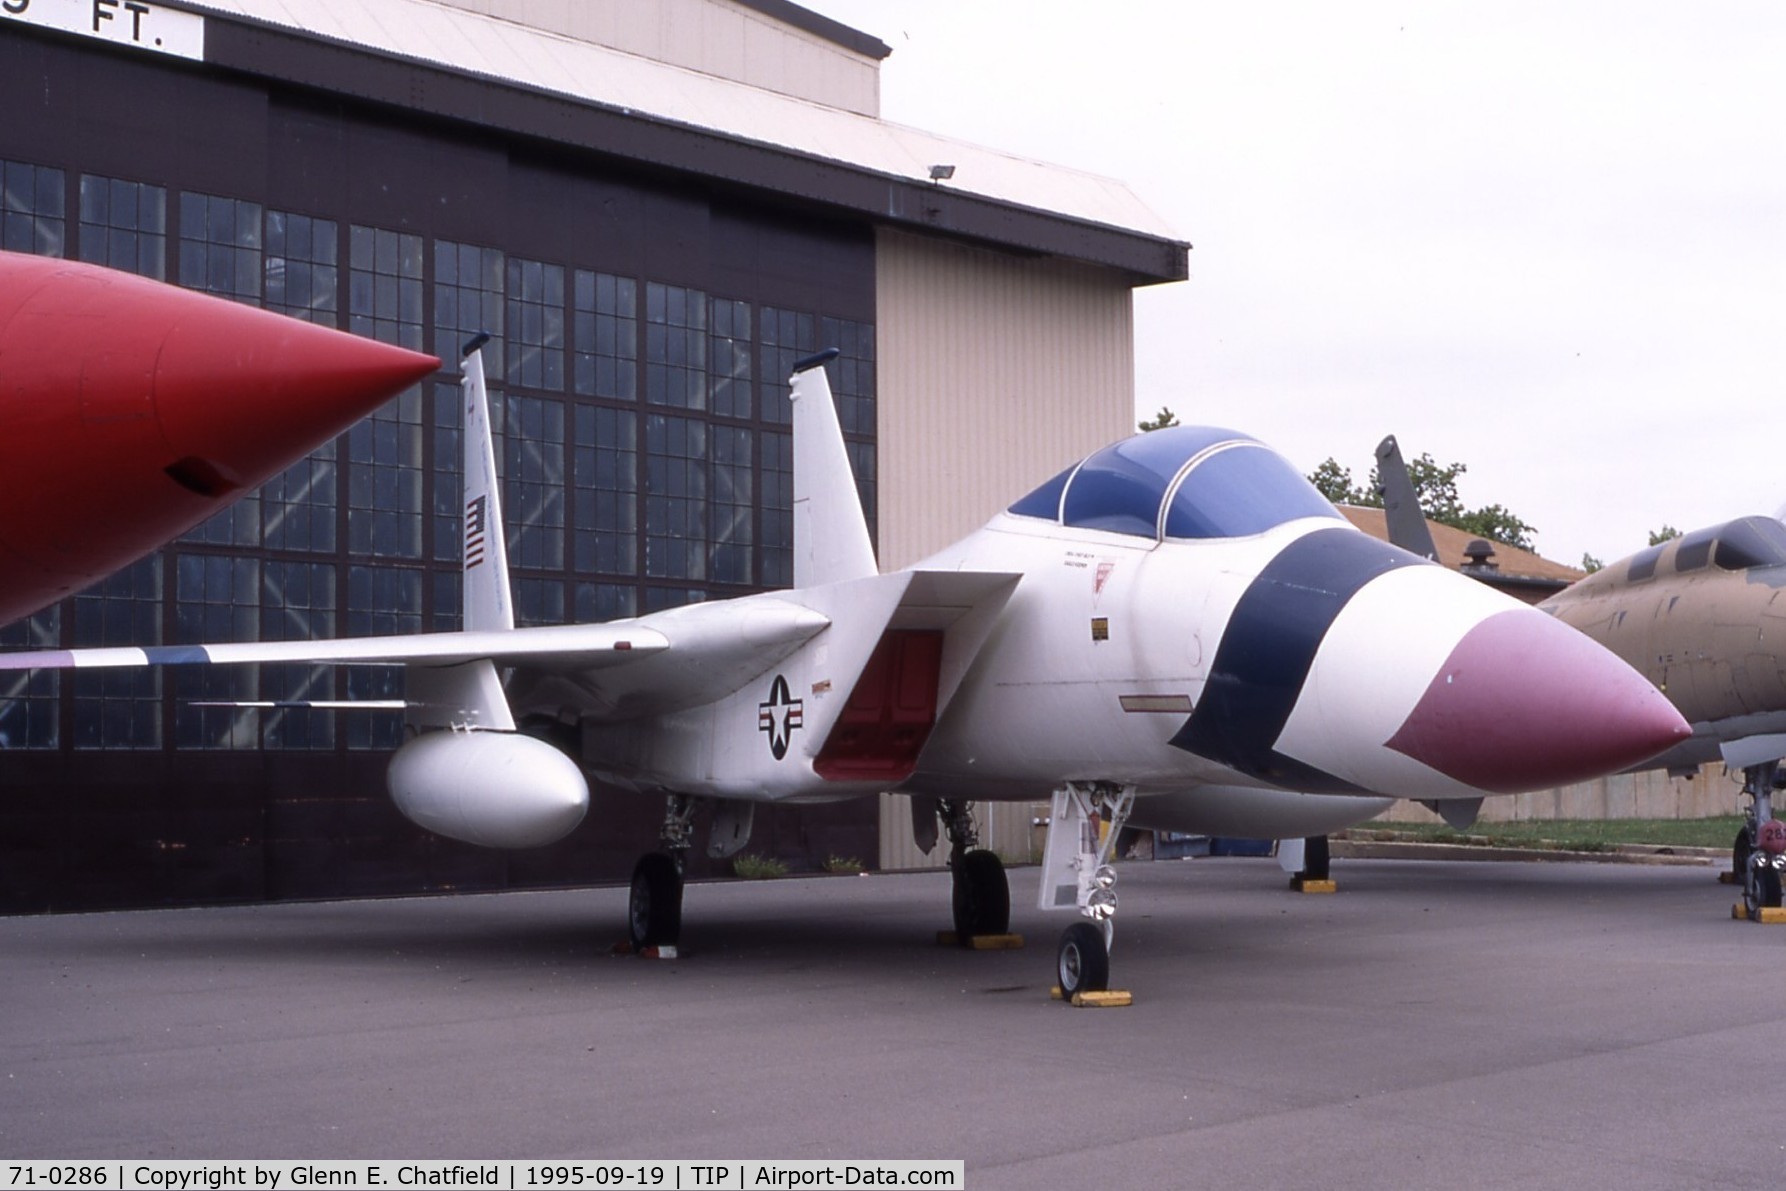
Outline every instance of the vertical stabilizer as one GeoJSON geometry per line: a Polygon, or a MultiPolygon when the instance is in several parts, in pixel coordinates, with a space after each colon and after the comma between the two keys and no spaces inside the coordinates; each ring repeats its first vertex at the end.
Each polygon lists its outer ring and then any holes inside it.
{"type": "Polygon", "coordinates": [[[1384,503],[1387,530],[1392,544],[1432,561],[1437,561],[1437,553],[1414,487],[1394,436],[1387,436],[1376,448],[1378,482],[1384,503]]]}
{"type": "Polygon", "coordinates": [[[878,575],[879,571],[849,461],[824,365],[840,354],[834,349],[796,362],[790,382],[793,411],[793,499],[794,545],[793,582],[796,589],[878,575]]]}
{"type": "Polygon", "coordinates": [[[464,413],[463,628],[468,631],[513,629],[514,620],[499,489],[481,350],[489,335],[481,335],[467,343],[463,363],[462,389],[464,413]]]}

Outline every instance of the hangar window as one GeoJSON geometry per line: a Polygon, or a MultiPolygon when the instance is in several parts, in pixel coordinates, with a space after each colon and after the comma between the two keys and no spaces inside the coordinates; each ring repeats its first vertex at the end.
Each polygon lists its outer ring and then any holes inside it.
{"type": "Polygon", "coordinates": [[[694,410],[706,409],[707,298],[699,290],[647,282],[645,339],[646,397],[649,404],[694,410]]]}
{"type": "Polygon", "coordinates": [[[762,490],[760,500],[762,532],[761,583],[768,587],[787,587],[792,585],[792,435],[782,431],[764,430],[759,433],[758,441],[761,463],[762,490]]]}
{"type": "Polygon", "coordinates": [[[572,456],[574,567],[578,572],[611,575],[636,575],[637,495],[637,419],[633,412],[578,404],[574,409],[572,456]]]}
{"type": "Polygon", "coordinates": [[[765,392],[762,411],[763,422],[783,426],[791,424],[791,404],[787,397],[787,383],[795,363],[819,349],[816,340],[817,329],[813,316],[802,312],[769,307],[760,310],[759,337],[765,392]]]}
{"type": "MultiPolygon", "coordinates": [[[[76,747],[100,749],[156,748],[162,744],[162,678],[160,668],[76,671],[73,681],[74,738],[76,747]]],[[[75,648],[132,645],[156,645],[162,641],[163,557],[158,551],[78,594],[73,602],[75,648]]]]}
{"type": "Polygon", "coordinates": [[[419,351],[423,345],[423,273],[424,251],[422,236],[354,224],[350,229],[348,327],[353,333],[419,351]]]}
{"type": "MultiPolygon", "coordinates": [[[[261,640],[299,640],[328,639],[336,636],[336,568],[328,563],[267,560],[262,567],[261,640]]],[[[261,713],[261,727],[266,748],[301,750],[322,750],[334,747],[336,713],[312,708],[277,708],[261,713]]],[[[292,663],[260,666],[260,698],[275,701],[327,700],[335,698],[336,668],[292,663]]]]}
{"type": "Polygon", "coordinates": [[[715,298],[711,308],[709,349],[710,407],[715,416],[748,420],[753,414],[751,355],[753,342],[751,308],[748,302],[715,298]]]}
{"type": "Polygon", "coordinates": [[[514,567],[560,570],[564,564],[565,502],[565,405],[559,400],[512,395],[491,402],[502,483],[504,520],[507,527],[509,559],[514,567]]]}
{"type": "Polygon", "coordinates": [[[331,553],[336,544],[337,470],[336,441],[330,440],[263,486],[259,493],[263,517],[263,539],[266,546],[274,549],[331,553]]]}
{"type": "Polygon", "coordinates": [[[260,304],[262,271],[262,212],[260,204],[218,196],[182,191],[179,202],[180,252],[179,281],[183,286],[253,305],[260,304]]]}
{"type": "Polygon", "coordinates": [[[80,259],[159,280],[166,278],[166,190],[159,186],[85,174],[80,179],[79,245],[80,259]]]}
{"type": "Polygon", "coordinates": [[[1717,531],[1717,540],[1713,560],[1718,567],[1728,570],[1741,570],[1759,566],[1786,565],[1786,525],[1771,517],[1750,516],[1726,524],[1717,531]]]}
{"type": "Polygon", "coordinates": [[[65,256],[66,218],[65,177],[59,169],[0,159],[0,248],[10,251],[53,257],[65,256]]]}
{"type": "Polygon", "coordinates": [[[515,613],[517,625],[522,627],[565,624],[565,583],[558,578],[520,577],[514,580],[515,613]]]}
{"type": "Polygon", "coordinates": [[[505,372],[509,384],[561,392],[564,387],[565,304],[564,268],[558,265],[511,257],[507,264],[507,321],[508,337],[505,372]]]}
{"type": "Polygon", "coordinates": [[[626,401],[637,399],[637,287],[633,279],[579,269],[574,274],[573,317],[574,390],[579,394],[626,401]]]}
{"type": "Polygon", "coordinates": [[[575,615],[578,623],[595,623],[637,616],[637,588],[631,585],[590,582],[580,582],[575,585],[575,615]]]}
{"type": "Polygon", "coordinates": [[[505,359],[504,304],[504,253],[497,249],[437,239],[434,252],[435,274],[434,353],[444,361],[457,361],[464,344],[482,332],[492,337],[483,354],[490,378],[503,375],[496,363],[505,359]]]}
{"type": "Polygon", "coordinates": [[[750,584],[753,577],[754,509],[752,477],[753,435],[747,427],[716,424],[708,428],[711,451],[711,507],[712,541],[710,579],[720,583],[750,584]]]}
{"type": "MultiPolygon", "coordinates": [[[[179,554],[176,559],[175,599],[175,644],[200,644],[206,642],[248,642],[258,640],[260,624],[260,560],[219,555],[179,554]]],[[[181,748],[218,749],[252,749],[259,745],[259,714],[253,710],[197,705],[203,701],[233,701],[257,699],[256,666],[193,666],[175,668],[175,744],[181,748]]]]}
{"type": "MultiPolygon", "coordinates": [[[[408,567],[355,565],[348,570],[345,636],[401,635],[422,631],[422,571],[408,567]]],[[[393,749],[402,743],[402,716],[384,712],[352,712],[340,714],[338,728],[350,750],[393,749]]],[[[344,666],[346,700],[401,699],[404,693],[403,668],[396,666],[344,666]]]]}
{"type": "MultiPolygon", "coordinates": [[[[0,749],[57,749],[60,743],[59,720],[60,672],[51,670],[10,671],[0,675],[0,749]]],[[[23,620],[0,627],[0,647],[24,649],[53,649],[61,647],[61,605],[53,605],[23,620]]]]}
{"type": "Polygon", "coordinates": [[[420,388],[411,388],[352,427],[348,434],[348,550],[356,554],[390,558],[420,558],[422,551],[422,402],[420,388]]]}
{"type": "Polygon", "coordinates": [[[339,257],[338,226],[335,222],[271,209],[266,215],[265,291],[267,308],[329,327],[338,327],[339,257]]]}
{"type": "Polygon", "coordinates": [[[645,501],[645,573],[649,577],[702,580],[707,577],[707,509],[708,505],[707,444],[708,424],[697,419],[654,415],[646,418],[645,501]]]}

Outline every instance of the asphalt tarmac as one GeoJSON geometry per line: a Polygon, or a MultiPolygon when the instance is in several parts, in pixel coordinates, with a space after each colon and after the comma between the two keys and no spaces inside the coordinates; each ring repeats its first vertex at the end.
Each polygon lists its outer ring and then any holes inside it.
{"type": "Polygon", "coordinates": [[[1775,1107],[1786,1071],[1786,928],[1730,921],[1732,895],[1706,867],[1336,860],[1337,895],[1292,894],[1271,860],[1226,858],[1124,864],[1113,984],[1134,991],[1131,1008],[1077,1010],[1050,1001],[1055,939],[1070,918],[1033,910],[1035,869],[1013,873],[1014,926],[1030,939],[1020,952],[966,952],[933,943],[949,912],[946,873],[695,884],[686,895],[683,959],[656,962],[608,953],[623,931],[624,889],[0,919],[0,1157],[269,1158],[964,1159],[969,1188],[1220,1186],[1754,1188],[1786,1186],[1786,1135],[1775,1107]]]}

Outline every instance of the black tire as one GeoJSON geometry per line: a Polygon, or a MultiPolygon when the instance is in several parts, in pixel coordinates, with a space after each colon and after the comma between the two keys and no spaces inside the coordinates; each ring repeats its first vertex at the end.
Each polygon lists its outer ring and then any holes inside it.
{"type": "Polygon", "coordinates": [[[1782,884],[1779,871],[1770,866],[1758,870],[1757,877],[1759,905],[1764,908],[1779,908],[1782,904],[1782,884]]]}
{"type": "Polygon", "coordinates": [[[672,858],[662,852],[644,855],[635,866],[629,899],[629,933],[634,950],[655,946],[674,946],[678,943],[681,923],[682,879],[672,858]]]}
{"type": "Polygon", "coordinates": [[[1735,881],[1740,885],[1746,884],[1746,872],[1753,845],[1750,841],[1748,827],[1746,824],[1738,830],[1732,849],[1732,874],[1735,881]]]}
{"type": "Polygon", "coordinates": [[[1002,862],[996,853],[984,850],[965,852],[953,874],[952,891],[953,920],[957,937],[965,945],[972,937],[1007,934],[1009,930],[1010,908],[1009,888],[1002,862]]]}
{"type": "Polygon", "coordinates": [[[1064,1000],[1070,1000],[1077,993],[1106,991],[1109,980],[1109,957],[1102,930],[1091,922],[1081,921],[1069,927],[1062,935],[1057,956],[1058,977],[1064,1000]]]}
{"type": "Polygon", "coordinates": [[[1306,881],[1324,881],[1330,879],[1330,849],[1328,836],[1323,835],[1314,837],[1307,837],[1304,841],[1304,861],[1300,876],[1306,881]]]}

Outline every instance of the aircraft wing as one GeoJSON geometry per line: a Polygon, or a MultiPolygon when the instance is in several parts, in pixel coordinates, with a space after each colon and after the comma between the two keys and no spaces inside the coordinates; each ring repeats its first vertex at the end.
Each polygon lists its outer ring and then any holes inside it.
{"type": "Polygon", "coordinates": [[[122,668],[158,665],[220,664],[231,665],[290,662],[328,664],[397,664],[449,667],[485,658],[502,666],[524,666],[546,669],[594,669],[615,666],[665,650],[671,645],[665,635],[631,623],[551,626],[502,631],[462,632],[340,639],[149,647],[125,647],[0,653],[0,670],[122,668]]]}
{"type": "MultiPolygon", "coordinates": [[[[400,664],[408,670],[408,719],[417,726],[514,727],[497,675],[498,668],[568,680],[597,697],[589,701],[591,718],[614,720],[710,697],[715,689],[726,690],[772,665],[832,623],[827,615],[785,599],[765,596],[708,605],[699,604],[620,622],[329,640],[0,652],[0,670],[122,668],[161,665],[245,665],[261,663],[400,664]]],[[[351,706],[329,700],[314,706],[351,706]]],[[[381,700],[366,706],[391,706],[381,700]]]]}

